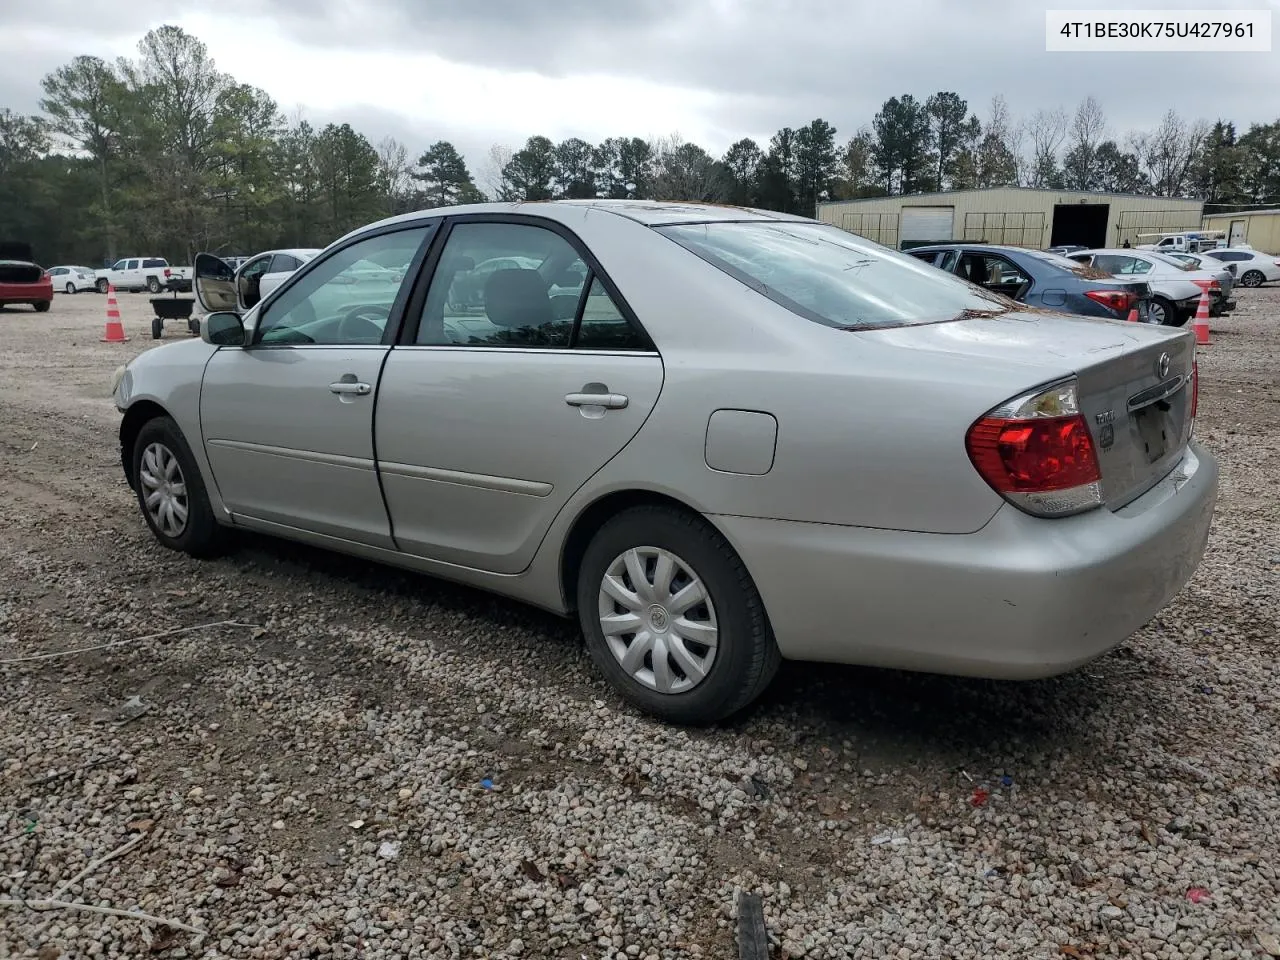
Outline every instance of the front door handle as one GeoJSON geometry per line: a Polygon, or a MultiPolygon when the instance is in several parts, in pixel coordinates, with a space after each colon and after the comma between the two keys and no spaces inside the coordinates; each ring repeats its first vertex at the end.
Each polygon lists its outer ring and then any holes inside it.
{"type": "Polygon", "coordinates": [[[568,405],[577,407],[590,406],[598,406],[610,409],[621,409],[627,407],[630,400],[624,395],[609,393],[570,393],[565,396],[565,401],[568,405]]]}
{"type": "Polygon", "coordinates": [[[369,384],[361,382],[340,381],[329,384],[329,388],[332,393],[342,395],[353,395],[364,396],[371,393],[372,388],[369,384]]]}

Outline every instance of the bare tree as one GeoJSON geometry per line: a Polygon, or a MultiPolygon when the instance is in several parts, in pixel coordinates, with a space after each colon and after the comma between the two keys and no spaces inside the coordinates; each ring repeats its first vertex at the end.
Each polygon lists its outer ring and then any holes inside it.
{"type": "Polygon", "coordinates": [[[667,136],[649,139],[654,172],[652,191],[654,199],[697,201],[715,203],[726,201],[732,189],[732,180],[725,166],[697,145],[686,141],[676,132],[667,136]]]}
{"type": "Polygon", "coordinates": [[[1061,107],[1056,107],[1051,110],[1038,109],[1026,124],[1026,135],[1031,141],[1030,157],[1023,163],[1026,168],[1022,181],[1029,186],[1039,188],[1051,187],[1057,177],[1059,151],[1066,137],[1068,122],[1067,116],[1061,107]]]}
{"type": "Polygon", "coordinates": [[[380,187],[386,203],[386,211],[389,216],[408,211],[412,195],[411,165],[408,158],[407,147],[393,137],[387,136],[378,145],[378,175],[380,187]]]}
{"type": "Polygon", "coordinates": [[[1185,195],[1191,170],[1201,153],[1210,128],[1208,122],[1200,121],[1187,125],[1174,110],[1170,108],[1155,131],[1134,133],[1130,138],[1130,143],[1157,194],[1168,197],[1185,195]]]}
{"type": "Polygon", "coordinates": [[[479,180],[484,191],[490,198],[497,200],[513,199],[512,186],[507,171],[515,152],[507,145],[493,144],[490,149],[486,161],[478,171],[479,180]]]}
{"type": "Polygon", "coordinates": [[[1089,95],[1079,105],[1071,123],[1068,151],[1063,163],[1065,185],[1070,189],[1087,190],[1094,188],[1100,172],[1097,158],[1098,148],[1105,138],[1106,122],[1102,107],[1095,97],[1089,95]]]}

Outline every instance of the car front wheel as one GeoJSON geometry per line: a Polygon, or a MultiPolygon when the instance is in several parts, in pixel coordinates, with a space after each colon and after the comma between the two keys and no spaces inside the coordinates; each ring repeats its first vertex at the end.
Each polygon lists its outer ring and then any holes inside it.
{"type": "Polygon", "coordinates": [[[627,701],[646,713],[672,723],[696,726],[714,723],[732,715],[758,697],[775,675],[781,659],[760,597],[742,561],[718,532],[699,517],[662,505],[627,509],[604,524],[588,546],[579,571],[577,602],[587,647],[597,668],[627,701]]]}
{"type": "Polygon", "coordinates": [[[1265,279],[1264,275],[1260,271],[1254,270],[1249,270],[1242,275],[1240,282],[1243,287],[1254,288],[1261,286],[1265,279]]]}
{"type": "Polygon", "coordinates": [[[137,498],[145,520],[156,538],[166,547],[200,557],[216,555],[224,543],[225,533],[217,523],[201,476],[189,447],[176,423],[167,416],[149,420],[141,429],[134,444],[133,465],[137,498]]]}

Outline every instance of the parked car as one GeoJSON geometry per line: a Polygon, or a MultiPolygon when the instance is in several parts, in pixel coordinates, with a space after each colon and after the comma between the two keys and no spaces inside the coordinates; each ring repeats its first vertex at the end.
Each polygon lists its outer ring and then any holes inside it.
{"type": "Polygon", "coordinates": [[[1225,264],[1210,257],[1203,253],[1168,253],[1167,257],[1185,265],[1191,269],[1210,273],[1221,285],[1224,297],[1229,301],[1236,281],[1236,265],[1232,263],[1225,264]]]}
{"type": "Polygon", "coordinates": [[[1207,250],[1205,254],[1223,263],[1236,265],[1238,281],[1241,286],[1252,288],[1260,286],[1264,283],[1280,280],[1280,258],[1251,248],[1246,248],[1239,245],[1230,248],[1207,250]]]}
{"type": "Polygon", "coordinates": [[[458,310],[483,307],[483,296],[488,278],[496,271],[517,268],[523,269],[536,268],[538,261],[525,257],[515,257],[505,256],[491,258],[475,265],[472,269],[459,272],[453,282],[450,292],[450,305],[458,310]]]}
{"type": "Polygon", "coordinates": [[[43,269],[35,262],[30,244],[19,241],[0,241],[0,309],[10,305],[29,304],[38,312],[47,312],[51,306],[53,295],[53,284],[43,269]]]}
{"type": "MultiPolygon", "coordinates": [[[[713,723],[754,700],[786,657],[1005,678],[1041,677],[1070,670],[1103,654],[1152,618],[1193,574],[1204,549],[1216,498],[1217,462],[1192,437],[1197,395],[1195,342],[1189,331],[1104,321],[1023,307],[901,253],[807,218],[718,206],[634,201],[559,201],[454,206],[386,219],[340,238],[247,313],[214,312],[201,319],[201,338],[154,347],[115,371],[122,468],[159,543],[198,556],[218,551],[230,529],[252,529],[460,581],[579,618],[595,665],[632,704],[674,723],[713,723]],[[495,271],[486,282],[482,316],[449,306],[454,276],[497,255],[527,257],[538,265],[495,271]],[[585,265],[585,294],[566,318],[550,300],[585,265]],[[404,275],[396,285],[345,282],[367,262],[404,275]]],[[[1131,285],[1117,281],[1099,289],[1129,297],[1131,285]]]]}
{"type": "Polygon", "coordinates": [[[1138,309],[1140,321],[1147,322],[1151,290],[1143,280],[1117,279],[1055,254],[1010,246],[966,244],[940,244],[912,248],[909,255],[971,282],[985,289],[1022,303],[1080,315],[1127,320],[1131,310],[1138,309]]]}
{"type": "Polygon", "coordinates": [[[266,251],[247,259],[236,269],[226,259],[207,253],[197,254],[193,269],[199,283],[195,284],[198,301],[206,311],[228,310],[242,313],[254,307],[300,267],[322,251],[316,248],[291,248],[291,249],[266,251]]]}
{"type": "Polygon", "coordinates": [[[55,290],[59,290],[69,294],[85,291],[96,291],[96,272],[91,268],[80,266],[63,266],[50,267],[45,273],[50,279],[55,290]]]}
{"type": "Polygon", "coordinates": [[[172,267],[164,258],[142,257],[121,259],[111,266],[96,272],[96,284],[99,292],[106,293],[109,285],[118,290],[136,292],[147,290],[154,294],[166,289],[179,290],[190,290],[191,268],[172,267]]]}
{"type": "Polygon", "coordinates": [[[1213,273],[1195,270],[1157,251],[1126,248],[1114,248],[1083,251],[1071,254],[1069,258],[1119,278],[1142,278],[1151,285],[1152,301],[1149,316],[1151,321],[1170,326],[1182,326],[1197,313],[1202,293],[1206,286],[1210,299],[1210,315],[1219,316],[1235,307],[1235,301],[1226,301],[1219,281],[1213,273]]]}

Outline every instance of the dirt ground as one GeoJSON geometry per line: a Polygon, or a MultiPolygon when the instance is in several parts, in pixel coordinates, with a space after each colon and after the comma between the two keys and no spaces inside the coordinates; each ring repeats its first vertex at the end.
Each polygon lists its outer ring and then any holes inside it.
{"type": "MultiPolygon", "coordinates": [[[[1082,670],[1050,681],[1015,684],[787,664],[762,703],[726,727],[693,734],[632,715],[594,675],[572,624],[470,590],[301,547],[248,536],[228,558],[203,563],[163,550],[148,533],[121,473],[109,384],[114,367],[153,345],[147,294],[118,294],[129,343],[102,344],[105,296],[59,294],[47,315],[10,307],[0,321],[0,957],[381,957],[386,956],[733,957],[736,891],[761,893],[775,957],[1252,957],[1280,953],[1280,745],[1275,698],[1280,686],[1280,289],[1239,290],[1240,310],[1214,324],[1212,345],[1202,349],[1199,435],[1221,460],[1223,475],[1215,527],[1201,571],[1169,608],[1120,649],[1082,670]],[[34,903],[48,899],[147,914],[199,930],[34,903]]],[[[169,323],[164,342],[189,336],[183,323],[169,323]]]]}

